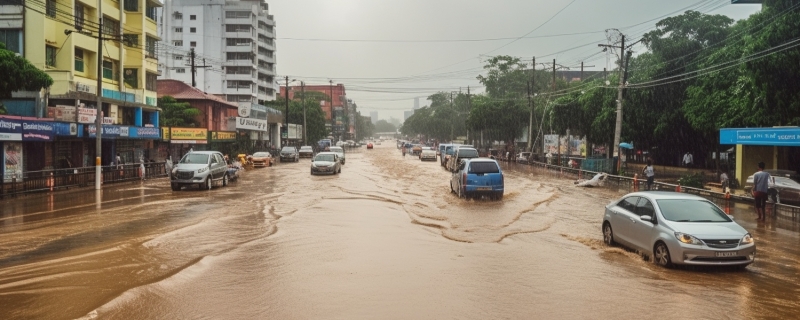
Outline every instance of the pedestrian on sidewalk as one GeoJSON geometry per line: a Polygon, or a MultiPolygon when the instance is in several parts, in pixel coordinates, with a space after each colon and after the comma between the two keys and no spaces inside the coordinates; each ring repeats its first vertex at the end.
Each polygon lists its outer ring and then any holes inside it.
{"type": "Polygon", "coordinates": [[[770,174],[764,171],[765,166],[765,162],[758,162],[758,170],[753,176],[754,186],[753,184],[752,194],[755,200],[755,206],[758,217],[757,220],[762,220],[763,222],[766,218],[765,212],[766,202],[768,195],[769,182],[770,178],[770,174]]]}
{"type": "Polygon", "coordinates": [[[683,158],[683,163],[685,167],[691,167],[693,163],[693,157],[691,153],[687,151],[683,158]]]}
{"type": "Polygon", "coordinates": [[[720,184],[722,188],[722,192],[725,193],[727,192],[729,185],[729,179],[727,174],[724,171],[720,173],[720,184]]]}
{"type": "Polygon", "coordinates": [[[650,191],[654,182],[654,168],[652,164],[652,160],[648,158],[647,163],[647,164],[643,169],[643,175],[647,177],[646,184],[646,191],[650,191]]]}

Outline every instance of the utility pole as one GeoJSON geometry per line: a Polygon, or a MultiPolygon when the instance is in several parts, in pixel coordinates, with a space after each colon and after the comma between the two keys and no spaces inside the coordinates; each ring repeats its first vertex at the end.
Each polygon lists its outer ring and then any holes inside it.
{"type": "MultiPolygon", "coordinates": [[[[471,101],[470,92],[470,88],[468,85],[467,94],[467,118],[469,117],[471,110],[471,101]]],[[[469,129],[467,129],[467,139],[469,142],[470,134],[469,129]]],[[[472,143],[474,147],[474,137],[472,143]]]]}
{"type": "Polygon", "coordinates": [[[612,154],[618,157],[617,166],[617,172],[619,171],[621,164],[620,150],[619,148],[622,122],[623,102],[624,77],[625,73],[623,69],[625,69],[625,37],[623,33],[621,37],[621,45],[618,47],[617,46],[600,44],[597,46],[603,47],[620,48],[620,61],[619,66],[620,70],[617,102],[616,118],[613,149],[612,154]]]}
{"type": "MultiPolygon", "coordinates": [[[[553,103],[555,103],[556,80],[556,59],[553,59],[552,72],[552,88],[554,97],[553,99],[553,103]]],[[[557,151],[557,161],[558,165],[561,165],[560,143],[561,139],[559,137],[558,139],[559,145],[557,151]]],[[[551,131],[552,129],[552,122],[551,124],[551,131]]]]}
{"type": "Polygon", "coordinates": [[[288,125],[289,105],[289,81],[288,76],[285,76],[285,96],[286,102],[285,107],[286,113],[284,119],[284,125],[286,132],[286,137],[287,143],[288,145],[288,125]]]}
{"type": "Polygon", "coordinates": [[[190,48],[190,63],[191,71],[192,83],[192,87],[196,87],[196,76],[197,68],[206,68],[211,67],[206,65],[205,64],[205,59],[204,61],[204,65],[198,66],[195,63],[195,58],[196,56],[194,48],[190,48]]]}
{"type": "Polygon", "coordinates": [[[307,135],[306,114],[306,106],[304,88],[304,83],[305,82],[301,81],[301,92],[302,96],[303,116],[303,133],[304,145],[308,145],[307,140],[307,135]]]}
{"type": "Polygon", "coordinates": [[[335,128],[335,119],[334,115],[333,96],[333,87],[332,80],[329,80],[330,88],[330,100],[331,120],[331,137],[332,135],[335,141],[335,134],[334,136],[335,128]]]}
{"type": "Polygon", "coordinates": [[[527,148],[529,152],[533,152],[533,131],[534,133],[533,127],[534,111],[532,95],[533,82],[535,81],[535,56],[532,59],[532,70],[531,79],[528,83],[528,101],[530,112],[529,121],[529,125],[528,144],[527,148]]]}
{"type": "Polygon", "coordinates": [[[584,63],[582,60],[581,64],[581,68],[580,77],[582,83],[584,80],[584,63]]]}
{"type": "Polygon", "coordinates": [[[96,148],[95,171],[95,190],[102,190],[101,180],[102,181],[102,127],[103,120],[102,105],[102,79],[103,55],[102,51],[103,47],[103,34],[102,11],[102,0],[97,0],[98,24],[98,42],[97,61],[96,104],[97,102],[96,111],[96,148]]]}

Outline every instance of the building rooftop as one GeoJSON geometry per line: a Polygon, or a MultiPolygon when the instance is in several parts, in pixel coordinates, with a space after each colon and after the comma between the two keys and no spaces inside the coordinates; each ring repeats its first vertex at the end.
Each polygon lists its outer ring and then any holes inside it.
{"type": "Polygon", "coordinates": [[[167,79],[157,80],[157,94],[158,98],[165,96],[170,96],[178,100],[209,100],[221,103],[229,106],[233,108],[238,108],[238,105],[227,101],[221,98],[211,94],[208,94],[179,80],[167,79]]]}

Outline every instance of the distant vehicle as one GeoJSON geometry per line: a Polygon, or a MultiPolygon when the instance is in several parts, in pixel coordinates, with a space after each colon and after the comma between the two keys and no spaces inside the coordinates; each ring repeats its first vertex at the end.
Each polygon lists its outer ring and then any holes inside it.
{"type": "Polygon", "coordinates": [[[423,150],[420,155],[419,158],[421,161],[435,161],[437,160],[436,153],[434,150],[423,150]]]}
{"type": "Polygon", "coordinates": [[[319,152],[320,151],[327,151],[330,146],[332,146],[332,140],[330,139],[322,139],[317,142],[319,152]]]}
{"type": "Polygon", "coordinates": [[[411,150],[411,154],[418,157],[422,150],[422,146],[418,144],[414,144],[416,145],[412,145],[411,150]]]}
{"type": "Polygon", "coordinates": [[[367,149],[373,149],[373,144],[371,143],[367,143],[367,149]]]}
{"type": "Polygon", "coordinates": [[[455,172],[457,169],[458,165],[462,159],[478,158],[479,156],[478,150],[470,147],[460,146],[455,151],[453,155],[449,160],[447,167],[448,171],[455,172]]]}
{"type": "Polygon", "coordinates": [[[311,176],[320,173],[328,173],[332,174],[341,173],[341,166],[340,162],[336,153],[332,152],[321,152],[312,158],[310,170],[311,176]]]}
{"type": "MultiPolygon", "coordinates": [[[[789,170],[763,170],[768,173],[769,173],[771,177],[767,194],[770,201],[774,203],[784,203],[800,205],[800,183],[796,180],[798,176],[796,172],[789,170]]],[[[754,183],[753,175],[750,175],[746,180],[744,189],[746,194],[750,194],[754,183]]]]}
{"type": "Polygon", "coordinates": [[[531,152],[522,152],[518,154],[516,160],[517,163],[526,164],[529,162],[529,158],[531,154],[531,152]]]}
{"type": "Polygon", "coordinates": [[[345,152],[343,148],[341,147],[331,147],[330,150],[330,152],[336,153],[340,163],[343,165],[344,165],[346,160],[345,156],[345,152]]]}
{"type": "Polygon", "coordinates": [[[443,157],[444,152],[447,146],[452,146],[452,144],[439,144],[438,148],[437,153],[438,156],[443,157]]]}
{"type": "Polygon", "coordinates": [[[229,180],[228,171],[228,166],[222,153],[217,151],[195,151],[186,154],[173,168],[170,177],[170,183],[172,191],[179,191],[183,186],[192,185],[197,185],[202,189],[211,190],[214,182],[218,182],[225,186],[227,185],[229,180]]]}
{"type": "Polygon", "coordinates": [[[485,195],[492,199],[499,200],[503,198],[504,190],[504,177],[501,169],[496,160],[484,158],[462,159],[451,177],[450,186],[451,192],[455,193],[461,198],[476,198],[485,195]]]}
{"type": "Polygon", "coordinates": [[[247,158],[254,167],[267,167],[271,166],[274,162],[274,158],[272,156],[269,152],[257,152],[247,158]]]}
{"type": "Polygon", "coordinates": [[[299,161],[299,154],[296,148],[291,146],[285,146],[281,149],[280,154],[280,158],[281,162],[288,161],[286,162],[291,161],[295,162],[299,161]]]}
{"type": "Polygon", "coordinates": [[[312,147],[310,146],[301,146],[301,147],[298,152],[299,153],[299,157],[305,157],[312,158],[314,154],[314,151],[312,147]]]}
{"type": "Polygon", "coordinates": [[[345,142],[340,140],[341,141],[337,141],[335,145],[335,146],[340,147],[341,147],[345,146],[345,142]]]}
{"type": "Polygon", "coordinates": [[[727,265],[745,267],[754,261],[756,248],[753,237],[715,204],[699,196],[683,193],[655,191],[629,193],[606,206],[602,224],[603,239],[606,244],[611,245],[618,243],[652,257],[654,262],[660,266],[669,267],[675,264],[718,266],[727,265]]]}
{"type": "Polygon", "coordinates": [[[456,147],[457,149],[458,144],[447,144],[441,155],[440,162],[441,167],[446,167],[450,158],[454,154],[456,147]]]}

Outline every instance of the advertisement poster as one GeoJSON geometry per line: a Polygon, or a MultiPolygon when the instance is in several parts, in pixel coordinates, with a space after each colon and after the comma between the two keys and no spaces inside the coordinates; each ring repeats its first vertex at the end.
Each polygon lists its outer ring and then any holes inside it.
{"type": "Polygon", "coordinates": [[[4,182],[11,182],[15,174],[18,182],[22,181],[23,165],[23,160],[22,143],[16,142],[5,142],[3,145],[3,157],[5,168],[4,182]]]}
{"type": "Polygon", "coordinates": [[[554,154],[558,154],[558,146],[559,144],[558,139],[558,135],[544,135],[543,142],[544,152],[547,153],[554,154]]]}

